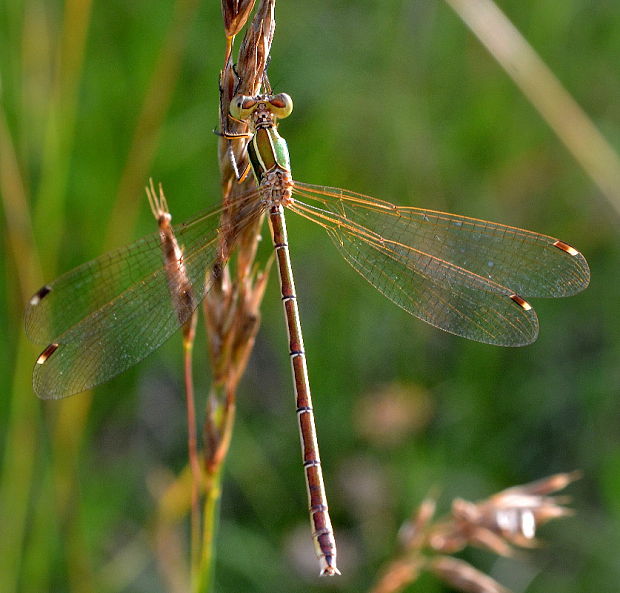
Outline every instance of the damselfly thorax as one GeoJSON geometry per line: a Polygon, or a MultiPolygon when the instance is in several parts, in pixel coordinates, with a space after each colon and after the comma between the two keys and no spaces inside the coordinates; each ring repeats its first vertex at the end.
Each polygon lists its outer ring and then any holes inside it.
{"type": "MultiPolygon", "coordinates": [[[[277,120],[287,117],[292,111],[293,105],[292,100],[285,92],[275,95],[261,95],[257,97],[238,95],[231,100],[230,114],[233,119],[246,122],[250,128],[247,152],[251,168],[262,191],[262,196],[267,206],[282,204],[284,207],[291,203],[293,185],[288,147],[285,139],[280,136],[277,127],[277,120]]],[[[241,176],[242,180],[248,171],[241,176]]]]}

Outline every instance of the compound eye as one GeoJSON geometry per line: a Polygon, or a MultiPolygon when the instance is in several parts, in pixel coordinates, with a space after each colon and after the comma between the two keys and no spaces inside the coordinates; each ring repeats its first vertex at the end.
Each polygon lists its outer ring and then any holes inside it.
{"type": "Polygon", "coordinates": [[[271,97],[269,100],[270,109],[274,115],[280,119],[284,118],[291,114],[293,107],[293,103],[292,99],[288,94],[284,93],[280,93],[271,97]]]}
{"type": "Polygon", "coordinates": [[[252,114],[258,102],[252,97],[241,95],[236,95],[231,101],[229,108],[230,113],[233,118],[243,120],[247,119],[252,114]]]}

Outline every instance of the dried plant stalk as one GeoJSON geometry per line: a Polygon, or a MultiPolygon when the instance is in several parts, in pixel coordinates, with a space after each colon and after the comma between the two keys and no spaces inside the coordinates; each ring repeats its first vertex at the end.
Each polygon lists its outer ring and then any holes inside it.
{"type": "Polygon", "coordinates": [[[448,583],[453,587],[466,593],[511,593],[506,589],[489,576],[483,573],[466,562],[459,559],[447,556],[438,556],[428,563],[429,570],[442,580],[448,583]]]}
{"type": "MultiPolygon", "coordinates": [[[[234,274],[226,262],[230,249],[225,233],[221,234],[222,261],[212,269],[212,286],[203,303],[213,379],[208,399],[204,430],[205,452],[205,496],[203,508],[202,547],[196,590],[204,591],[211,579],[214,550],[214,534],[220,491],[221,469],[229,448],[235,412],[237,386],[245,370],[260,322],[260,308],[269,272],[269,264],[262,268],[255,264],[258,241],[258,226],[262,222],[260,218],[247,226],[235,240],[236,254],[234,274]]],[[[264,78],[275,25],[274,12],[275,0],[264,0],[260,4],[242,44],[236,70],[232,62],[232,45],[234,37],[244,24],[254,2],[222,2],[227,43],[224,68],[220,77],[220,129],[228,134],[247,134],[247,125],[228,119],[228,108],[232,97],[238,92],[257,95],[264,78]]],[[[224,228],[233,224],[240,212],[232,206],[234,198],[251,189],[254,183],[251,178],[238,183],[238,170],[244,170],[248,165],[243,138],[233,140],[221,136],[219,150],[223,202],[231,207],[225,209],[221,223],[224,228]]]]}
{"type": "MultiPolygon", "coordinates": [[[[211,364],[214,374],[213,384],[206,427],[207,439],[211,444],[208,451],[207,468],[212,469],[221,462],[223,452],[219,450],[225,443],[224,435],[227,422],[220,417],[220,411],[234,410],[234,394],[252,349],[259,322],[259,309],[264,292],[268,269],[259,270],[254,264],[258,240],[258,226],[262,220],[258,219],[246,227],[236,241],[236,268],[234,278],[227,265],[213,269],[213,287],[204,301],[204,307],[211,364]]],[[[242,134],[247,131],[244,124],[228,119],[228,107],[235,92],[258,94],[263,79],[275,25],[273,0],[268,0],[261,3],[243,43],[236,73],[229,59],[221,74],[220,125],[227,133],[242,134]]],[[[224,203],[231,204],[235,197],[253,188],[254,180],[248,179],[239,184],[235,175],[234,164],[243,169],[248,165],[243,138],[234,141],[221,136],[219,153],[224,203]]],[[[239,212],[231,206],[224,211],[222,227],[233,223],[239,212]]],[[[226,245],[220,249],[226,254],[230,247],[226,245]]],[[[229,3],[223,3],[224,10],[229,3]]]]}
{"type": "Polygon", "coordinates": [[[233,45],[235,36],[239,33],[244,26],[251,11],[254,6],[255,0],[222,0],[222,11],[224,22],[224,27],[226,40],[225,63],[227,63],[231,55],[233,45]]]}

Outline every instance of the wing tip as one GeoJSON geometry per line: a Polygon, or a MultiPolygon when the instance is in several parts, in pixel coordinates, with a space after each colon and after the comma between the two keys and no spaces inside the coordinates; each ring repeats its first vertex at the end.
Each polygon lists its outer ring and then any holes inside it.
{"type": "Polygon", "coordinates": [[[31,298],[29,301],[29,305],[33,307],[38,305],[42,300],[44,298],[52,291],[52,287],[46,284],[39,289],[31,298]]]}
{"type": "Polygon", "coordinates": [[[60,345],[59,343],[51,343],[43,350],[37,359],[36,362],[37,365],[42,365],[46,363],[49,359],[58,349],[60,345]]]}
{"type": "Polygon", "coordinates": [[[46,373],[43,369],[47,369],[46,364],[55,353],[57,352],[61,345],[60,343],[54,342],[48,345],[41,353],[36,360],[33,372],[33,390],[40,399],[47,400],[59,399],[63,397],[63,395],[49,389],[44,380],[46,373]]]}
{"type": "Polygon", "coordinates": [[[561,250],[574,257],[574,256],[581,255],[579,251],[570,245],[559,240],[556,240],[553,244],[553,246],[561,250]]]}
{"type": "Polygon", "coordinates": [[[531,311],[532,307],[530,303],[514,292],[513,294],[509,295],[509,298],[520,307],[525,311],[531,311]]]}
{"type": "Polygon", "coordinates": [[[568,291],[568,290],[560,296],[571,296],[586,289],[590,282],[590,269],[587,261],[581,252],[570,245],[560,240],[555,240],[551,245],[573,258],[578,269],[578,271],[574,269],[574,280],[572,290],[568,291]]]}
{"type": "Polygon", "coordinates": [[[29,300],[24,310],[24,315],[23,319],[25,332],[29,339],[34,342],[45,342],[41,339],[40,330],[37,326],[37,320],[39,316],[36,312],[37,311],[37,307],[42,301],[52,290],[52,286],[46,284],[39,289],[29,300]]]}
{"type": "Polygon", "coordinates": [[[529,345],[535,342],[538,338],[539,330],[538,318],[531,304],[518,294],[514,293],[507,295],[511,300],[520,310],[524,312],[529,322],[529,327],[523,327],[521,332],[519,332],[520,338],[519,340],[515,340],[500,345],[512,347],[521,347],[529,345]]]}

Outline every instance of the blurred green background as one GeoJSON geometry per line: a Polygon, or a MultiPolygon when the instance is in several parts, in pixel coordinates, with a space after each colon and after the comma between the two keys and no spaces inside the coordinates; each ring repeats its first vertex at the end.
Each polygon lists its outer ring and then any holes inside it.
{"type": "MultiPolygon", "coordinates": [[[[469,342],[425,326],[385,300],[343,262],[322,230],[290,216],[290,235],[328,495],[340,549],[342,578],[319,581],[310,541],[285,332],[276,278],[271,277],[256,347],[239,393],[238,415],[224,482],[215,589],[220,592],[366,591],[384,562],[395,555],[397,529],[431,488],[439,487],[442,512],[456,495],[475,501],[508,486],[580,467],[585,477],[569,489],[577,515],[542,529],[543,549],[501,562],[485,552],[467,551],[463,557],[516,591],[555,593],[615,591],[620,583],[620,319],[620,245],[616,212],[490,55],[446,4],[435,0],[279,2],[270,76],[274,89],[291,94],[296,110],[280,127],[290,146],[295,179],[351,189],[395,202],[461,213],[545,232],[577,246],[591,263],[592,281],[586,293],[561,301],[534,300],[542,325],[538,342],[524,349],[502,349],[469,342]]],[[[180,335],[134,369],[89,394],[58,403],[41,403],[31,391],[31,367],[41,348],[27,343],[22,331],[22,306],[32,292],[64,270],[155,229],[142,189],[150,176],[162,181],[176,222],[219,200],[216,142],[218,79],[224,48],[219,1],[120,2],[2,0],[0,7],[0,175],[2,238],[0,265],[0,453],[0,592],[167,592],[158,558],[183,556],[188,534],[157,542],[151,528],[158,491],[186,464],[180,335]]],[[[620,12],[614,1],[501,0],[500,5],[615,147],[620,144],[620,12]]],[[[203,398],[210,382],[203,337],[199,339],[195,359],[197,391],[203,398]]],[[[423,578],[410,591],[448,591],[433,578],[423,578]]]]}

